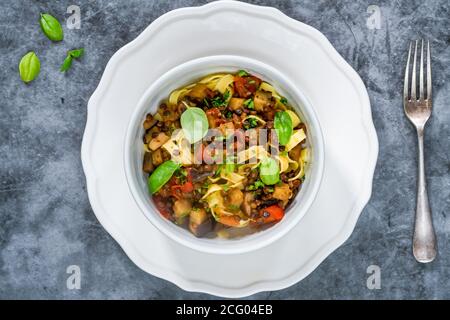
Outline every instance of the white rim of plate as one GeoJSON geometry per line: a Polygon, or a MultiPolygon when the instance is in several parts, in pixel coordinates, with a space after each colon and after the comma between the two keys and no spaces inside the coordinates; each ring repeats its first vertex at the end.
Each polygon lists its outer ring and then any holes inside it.
{"type": "Polygon", "coordinates": [[[340,55],[325,36],[319,31],[312,27],[287,16],[279,10],[272,7],[260,6],[234,1],[222,0],[195,7],[179,8],[164,14],[155,20],[135,39],[118,50],[111,58],[107,64],[99,84],[89,100],[86,125],[81,148],[81,159],[86,178],[88,197],[95,215],[102,225],[119,244],[131,260],[139,267],[146,272],[169,281],[187,291],[200,292],[232,298],[245,297],[259,292],[284,289],[302,280],[313,271],[327,257],[347,240],[354,230],[358,218],[371,196],[373,177],[378,155],[378,141],[372,118],[368,93],[361,79],[357,73],[340,55]],[[180,16],[201,16],[219,9],[223,9],[242,11],[253,15],[257,14],[265,19],[269,19],[295,32],[301,32],[309,35],[310,39],[315,41],[335,65],[351,82],[361,101],[362,107],[362,121],[366,130],[368,140],[372,142],[367,167],[368,177],[361,187],[360,197],[354,205],[349,217],[339,233],[318,250],[314,256],[299,270],[282,279],[256,282],[241,288],[219,288],[202,281],[195,281],[187,280],[178,274],[156,266],[149,266],[136,248],[109,219],[94,194],[97,184],[97,178],[90,159],[89,150],[96,132],[97,114],[96,106],[106,92],[109,85],[122,58],[135,49],[144,44],[152,34],[167,23],[175,22],[180,16]]]}

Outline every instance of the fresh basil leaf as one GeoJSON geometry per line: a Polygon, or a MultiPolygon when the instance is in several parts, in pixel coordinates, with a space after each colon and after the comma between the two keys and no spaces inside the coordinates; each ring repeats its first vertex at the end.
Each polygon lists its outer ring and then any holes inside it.
{"type": "Polygon", "coordinates": [[[262,182],[266,185],[272,185],[276,184],[279,180],[279,176],[280,170],[277,162],[275,159],[268,157],[262,161],[260,167],[259,166],[260,174],[260,178],[262,182]]]}
{"type": "Polygon", "coordinates": [[[26,83],[28,83],[35,79],[38,75],[40,71],[40,63],[39,59],[35,53],[31,51],[27,53],[27,54],[23,56],[19,64],[19,73],[22,80],[26,83]]]}
{"type": "Polygon", "coordinates": [[[153,194],[160,190],[160,188],[166,184],[171,178],[175,171],[179,169],[180,165],[171,160],[168,160],[157,167],[153,173],[149,176],[148,181],[148,187],[151,194],[153,194]]]}
{"type": "Polygon", "coordinates": [[[76,49],[68,51],[68,55],[69,55],[74,58],[78,58],[82,56],[84,53],[84,48],[78,48],[80,49],[76,49]]]}
{"type": "Polygon", "coordinates": [[[208,128],[208,122],[207,117],[204,111],[197,107],[191,107],[186,110],[182,114],[180,119],[181,125],[186,137],[189,141],[192,144],[202,139],[207,134],[208,128]]]}
{"type": "Polygon", "coordinates": [[[61,72],[64,72],[70,69],[72,65],[73,59],[76,59],[82,56],[84,52],[84,49],[82,48],[78,49],[76,49],[68,51],[67,54],[67,55],[60,69],[61,72]]]}
{"type": "Polygon", "coordinates": [[[40,15],[40,24],[41,28],[44,33],[50,40],[55,41],[59,41],[63,40],[63,30],[60,23],[59,22],[56,18],[49,14],[45,13],[40,15]]]}
{"type": "Polygon", "coordinates": [[[274,123],[274,127],[276,131],[280,145],[286,145],[289,141],[292,135],[293,131],[292,119],[288,113],[284,111],[280,111],[275,114],[274,123]]]}
{"type": "Polygon", "coordinates": [[[63,62],[63,63],[60,68],[60,71],[63,72],[67,71],[71,67],[73,58],[72,57],[71,55],[67,55],[63,62]]]}

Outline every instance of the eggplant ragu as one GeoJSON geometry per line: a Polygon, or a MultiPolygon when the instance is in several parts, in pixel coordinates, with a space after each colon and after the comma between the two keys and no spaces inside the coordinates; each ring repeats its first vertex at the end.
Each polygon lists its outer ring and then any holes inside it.
{"type": "Polygon", "coordinates": [[[143,170],[148,176],[148,184],[151,197],[162,216],[189,230],[197,237],[219,237],[231,238],[243,236],[271,226],[284,218],[286,208],[301,188],[309,155],[306,126],[284,97],[280,96],[272,85],[242,70],[235,73],[213,74],[172,92],[166,101],[160,105],[156,113],[147,115],[143,123],[145,133],[143,137],[144,147],[143,170]],[[252,144],[250,132],[260,136],[262,132],[271,132],[263,144],[252,144]]]}

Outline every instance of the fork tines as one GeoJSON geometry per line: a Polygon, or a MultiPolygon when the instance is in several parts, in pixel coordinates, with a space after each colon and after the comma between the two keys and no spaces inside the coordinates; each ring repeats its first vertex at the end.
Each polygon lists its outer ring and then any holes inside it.
{"type": "Polygon", "coordinates": [[[427,86],[425,95],[424,90],[424,42],[422,38],[421,43],[420,53],[419,80],[419,97],[417,97],[416,91],[417,87],[416,82],[417,75],[416,74],[416,68],[418,45],[418,40],[415,41],[414,55],[413,59],[411,83],[411,89],[409,92],[409,83],[410,61],[412,51],[413,43],[410,43],[406,68],[405,72],[404,87],[404,99],[408,101],[413,100],[430,100],[432,91],[431,80],[431,73],[430,50],[430,44],[427,40],[426,74],[426,84],[427,86]]]}

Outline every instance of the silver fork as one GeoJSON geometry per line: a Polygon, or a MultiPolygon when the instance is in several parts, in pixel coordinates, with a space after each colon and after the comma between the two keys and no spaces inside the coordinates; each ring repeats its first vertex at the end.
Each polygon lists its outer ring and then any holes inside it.
{"type": "Polygon", "coordinates": [[[430,48],[429,41],[427,42],[426,73],[426,95],[424,91],[424,41],[422,40],[420,59],[419,82],[419,98],[416,94],[416,66],[418,46],[418,41],[415,41],[414,58],[412,69],[411,86],[409,86],[409,74],[412,43],[410,44],[404,82],[404,110],[407,117],[416,128],[418,139],[418,167],[417,198],[415,224],[413,240],[413,252],[414,256],[418,262],[425,263],[433,261],[436,255],[436,240],[427,193],[425,172],[424,165],[424,143],[423,141],[425,124],[431,115],[432,107],[432,92],[431,71],[430,48]]]}

